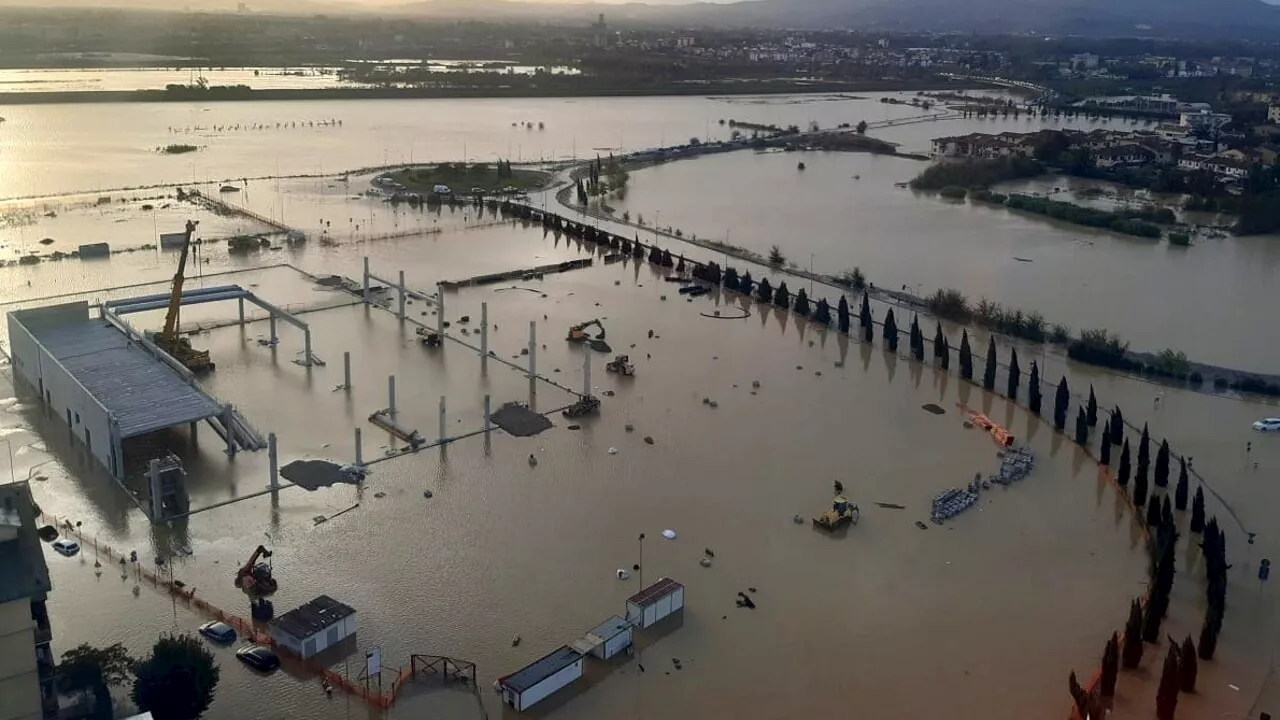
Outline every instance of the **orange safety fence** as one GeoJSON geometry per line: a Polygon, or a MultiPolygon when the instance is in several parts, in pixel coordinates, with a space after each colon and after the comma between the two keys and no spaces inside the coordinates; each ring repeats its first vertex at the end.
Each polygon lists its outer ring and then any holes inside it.
{"type": "MultiPolygon", "coordinates": [[[[91,536],[92,547],[96,557],[104,557],[125,567],[132,566],[127,572],[134,575],[140,582],[145,580],[155,588],[183,601],[190,608],[211,618],[227,624],[252,643],[271,647],[311,673],[322,678],[328,685],[358,697],[377,708],[386,709],[392,705],[405,681],[413,675],[412,668],[399,668],[388,692],[353,680],[326,667],[297,655],[288,648],[278,645],[262,627],[237,615],[225,611],[202,598],[196,597],[196,589],[172,578],[167,578],[144,568],[143,564],[101,542],[91,536]]],[[[61,519],[50,513],[41,513],[42,517],[62,532],[75,534],[82,547],[86,548],[84,534],[80,528],[65,518],[61,519]]]]}

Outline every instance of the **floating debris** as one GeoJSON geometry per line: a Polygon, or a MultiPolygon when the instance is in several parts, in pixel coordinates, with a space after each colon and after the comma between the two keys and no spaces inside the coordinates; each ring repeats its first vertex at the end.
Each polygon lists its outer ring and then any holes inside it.
{"type": "Polygon", "coordinates": [[[663,537],[667,539],[671,540],[675,539],[677,535],[675,531],[671,529],[666,529],[662,531],[663,537]]]}
{"type": "Polygon", "coordinates": [[[619,453],[618,448],[611,446],[610,448],[609,446],[608,451],[607,451],[609,455],[615,455],[619,453]]]}
{"type": "Polygon", "coordinates": [[[931,413],[937,415],[943,415],[946,411],[941,407],[936,404],[930,403],[921,406],[923,410],[931,413]]]}
{"type": "Polygon", "coordinates": [[[633,432],[634,430],[634,425],[630,423],[627,423],[624,428],[626,432],[633,432]]]}
{"type": "Polygon", "coordinates": [[[433,497],[433,493],[432,491],[428,489],[429,490],[424,490],[423,493],[424,498],[425,498],[429,499],[433,497]]]}
{"type": "Polygon", "coordinates": [[[644,438],[644,442],[649,445],[654,445],[655,443],[654,439],[650,436],[645,436],[644,438]]]}
{"type": "Polygon", "coordinates": [[[704,557],[699,560],[700,565],[705,568],[710,567],[712,563],[711,559],[707,557],[704,557]]]}
{"type": "Polygon", "coordinates": [[[879,502],[875,502],[874,504],[881,508],[890,509],[905,509],[905,506],[900,504],[895,503],[879,502]]]}

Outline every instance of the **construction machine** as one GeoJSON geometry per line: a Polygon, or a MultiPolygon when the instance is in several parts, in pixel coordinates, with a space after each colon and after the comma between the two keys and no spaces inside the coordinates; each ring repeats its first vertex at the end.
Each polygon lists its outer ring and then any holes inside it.
{"type": "Polygon", "coordinates": [[[260,544],[245,564],[237,570],[234,582],[235,586],[241,589],[247,594],[256,597],[260,597],[272,594],[278,589],[278,583],[273,577],[271,564],[259,561],[271,558],[273,553],[260,544]]]}
{"type": "Polygon", "coordinates": [[[606,333],[605,329],[599,319],[592,319],[592,320],[576,325],[570,327],[566,339],[567,341],[578,343],[585,342],[592,339],[586,332],[586,329],[594,325],[599,329],[599,334],[593,339],[603,341],[606,333]]]}
{"type": "Polygon", "coordinates": [[[189,340],[179,334],[179,320],[183,286],[185,281],[185,267],[190,251],[193,236],[199,221],[189,221],[186,224],[184,241],[172,286],[170,300],[163,330],[151,336],[152,341],[159,347],[190,370],[197,373],[213,370],[214,366],[207,351],[193,349],[189,340]]]}
{"type": "Polygon", "coordinates": [[[625,377],[630,377],[635,375],[635,366],[630,360],[628,355],[618,355],[610,362],[606,363],[606,372],[615,373],[625,377]]]}
{"type": "Polygon", "coordinates": [[[845,496],[839,495],[833,499],[832,508],[813,520],[813,525],[818,528],[829,531],[833,531],[849,524],[856,524],[860,514],[858,506],[849,502],[845,496]]]}

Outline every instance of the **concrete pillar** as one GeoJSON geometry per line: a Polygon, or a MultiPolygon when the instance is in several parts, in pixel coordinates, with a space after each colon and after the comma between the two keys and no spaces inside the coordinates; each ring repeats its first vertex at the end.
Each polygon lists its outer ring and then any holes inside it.
{"type": "Polygon", "coordinates": [[[242,326],[245,322],[245,316],[244,297],[238,298],[238,304],[239,322],[242,326]]]}
{"type": "Polygon", "coordinates": [[[584,383],[583,396],[592,396],[591,375],[591,350],[588,348],[584,348],[584,383]]]}
{"type": "Polygon", "coordinates": [[[352,386],[351,381],[351,363],[350,352],[346,351],[343,358],[344,366],[344,381],[343,388],[349,392],[352,386]]]}
{"type": "Polygon", "coordinates": [[[234,438],[233,421],[233,409],[231,405],[227,404],[222,407],[221,419],[226,435],[227,446],[226,451],[229,456],[234,456],[236,453],[236,446],[234,438]]]}
{"type": "Polygon", "coordinates": [[[484,395],[483,416],[483,423],[484,431],[487,435],[491,430],[491,398],[489,394],[484,395]]]}
{"type": "Polygon", "coordinates": [[[440,398],[439,409],[439,438],[440,442],[444,442],[447,438],[446,431],[446,397],[442,395],[440,398]]]}
{"type": "Polygon", "coordinates": [[[362,451],[362,430],[357,426],[354,431],[355,455],[355,466],[363,466],[362,451]]]}
{"type": "Polygon", "coordinates": [[[272,312],[269,316],[269,321],[270,339],[273,346],[277,343],[278,338],[277,333],[276,315],[272,312]]]}
{"type": "Polygon", "coordinates": [[[487,302],[482,302],[481,309],[481,364],[482,372],[487,370],[488,344],[488,323],[487,302]]]}
{"type": "Polygon", "coordinates": [[[198,445],[198,435],[197,431],[198,427],[198,422],[191,422],[189,425],[190,440],[193,447],[198,445]]]}
{"type": "Polygon", "coordinates": [[[445,299],[444,301],[444,289],[441,284],[437,284],[437,333],[441,342],[441,347],[443,347],[444,331],[445,299]]]}
{"type": "Polygon", "coordinates": [[[395,376],[391,374],[388,378],[388,384],[389,402],[388,406],[389,410],[389,415],[393,417],[396,415],[396,393],[395,376]]]}
{"type": "Polygon", "coordinates": [[[536,379],[536,352],[537,348],[536,341],[536,321],[530,321],[530,329],[528,350],[529,360],[529,366],[528,375],[531,381],[536,379]]]}
{"type": "Polygon", "coordinates": [[[363,259],[363,280],[362,284],[363,294],[363,300],[367,305],[370,301],[370,266],[369,259],[366,255],[363,259]]]}
{"type": "Polygon", "coordinates": [[[160,461],[156,458],[149,461],[148,472],[148,478],[150,491],[151,509],[151,518],[152,522],[156,522],[162,519],[164,514],[161,489],[159,480],[160,476],[158,466],[160,461]]]}
{"type": "Polygon", "coordinates": [[[400,320],[404,320],[406,315],[406,293],[405,274],[404,270],[399,270],[399,309],[398,316],[400,320]]]}
{"type": "Polygon", "coordinates": [[[269,480],[269,488],[274,491],[279,490],[277,437],[275,433],[268,433],[269,480]]]}

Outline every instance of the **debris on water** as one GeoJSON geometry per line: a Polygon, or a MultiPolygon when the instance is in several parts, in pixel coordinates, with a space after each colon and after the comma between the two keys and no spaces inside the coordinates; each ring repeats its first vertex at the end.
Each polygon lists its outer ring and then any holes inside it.
{"type": "Polygon", "coordinates": [[[916,520],[915,524],[919,529],[923,530],[927,530],[928,526],[924,523],[922,521],[916,520]]]}
{"type": "Polygon", "coordinates": [[[835,481],[833,484],[835,494],[841,494],[844,492],[844,488],[843,484],[839,481],[835,481]]]}
{"type": "Polygon", "coordinates": [[[744,607],[750,609],[755,609],[755,603],[747,594],[740,591],[738,594],[738,599],[737,603],[739,607],[744,607]]]}
{"type": "Polygon", "coordinates": [[[520,354],[520,355],[525,356],[523,355],[528,355],[529,351],[528,348],[522,348],[520,354]]]}
{"type": "Polygon", "coordinates": [[[537,458],[531,453],[528,457],[528,464],[532,467],[537,466],[538,462],[537,458]]]}
{"type": "Polygon", "coordinates": [[[705,548],[704,550],[704,554],[709,557],[714,557],[715,553],[709,548],[705,548]]]}
{"type": "Polygon", "coordinates": [[[962,427],[966,429],[972,429],[974,426],[972,422],[966,420],[962,423],[962,427]]]}
{"type": "Polygon", "coordinates": [[[819,371],[815,371],[815,376],[821,376],[823,372],[819,371]]]}
{"type": "Polygon", "coordinates": [[[755,396],[759,393],[755,392],[754,390],[750,392],[750,395],[755,396]]]}
{"type": "Polygon", "coordinates": [[[712,408],[718,408],[718,402],[713,400],[709,402],[709,406],[712,408]]]}
{"type": "Polygon", "coordinates": [[[607,390],[602,393],[602,394],[608,397],[612,397],[616,395],[615,391],[611,390],[607,390]]]}
{"type": "Polygon", "coordinates": [[[662,532],[663,537],[670,540],[676,538],[676,532],[671,529],[664,529],[662,532]]]}
{"type": "Polygon", "coordinates": [[[630,575],[625,569],[620,568],[616,570],[616,575],[619,580],[625,580],[629,579],[630,575]]]}
{"type": "Polygon", "coordinates": [[[804,520],[801,515],[797,514],[798,515],[794,515],[792,519],[794,524],[803,524],[804,520]]]}
{"type": "Polygon", "coordinates": [[[649,330],[648,331],[648,338],[652,339],[653,338],[655,337],[654,331],[651,329],[649,330]]]}
{"type": "Polygon", "coordinates": [[[752,383],[752,388],[754,389],[758,389],[762,386],[759,380],[754,380],[752,383]]]}
{"type": "Polygon", "coordinates": [[[932,403],[922,405],[922,409],[933,414],[937,415],[941,415],[945,413],[944,409],[936,404],[932,403]]]}
{"type": "Polygon", "coordinates": [[[644,442],[649,445],[654,445],[655,443],[654,439],[650,436],[645,436],[644,438],[644,442]]]}
{"type": "Polygon", "coordinates": [[[754,587],[748,587],[748,591],[754,594],[755,593],[757,592],[757,589],[754,587]]]}
{"type": "Polygon", "coordinates": [[[385,492],[379,491],[374,494],[374,498],[380,499],[385,498],[386,494],[385,492]]]}
{"type": "Polygon", "coordinates": [[[513,639],[511,644],[514,647],[519,645],[521,641],[521,637],[518,633],[513,639]]]}
{"type": "Polygon", "coordinates": [[[572,424],[567,426],[568,431],[569,430],[579,430],[581,429],[581,425],[576,424],[572,424]]]}
{"type": "Polygon", "coordinates": [[[608,454],[612,455],[616,455],[618,452],[618,448],[612,446],[608,448],[608,454]]]}
{"type": "Polygon", "coordinates": [[[841,368],[845,365],[843,361],[835,361],[833,366],[837,368],[841,368]]]}
{"type": "Polygon", "coordinates": [[[425,498],[429,499],[433,497],[433,493],[432,491],[428,489],[429,490],[424,490],[423,493],[424,498],[425,498]]]}
{"type": "Polygon", "coordinates": [[[634,430],[634,425],[631,423],[627,423],[625,426],[625,431],[628,432],[633,432],[634,430]]]}
{"type": "Polygon", "coordinates": [[[702,557],[699,562],[700,565],[705,568],[710,567],[712,563],[711,559],[707,557],[702,557]]]}
{"type": "Polygon", "coordinates": [[[808,346],[810,347],[814,347],[814,342],[813,340],[809,340],[808,342],[808,346]]]}
{"type": "Polygon", "coordinates": [[[704,396],[702,400],[702,404],[707,405],[709,405],[711,401],[709,397],[704,396]]]}
{"type": "Polygon", "coordinates": [[[881,508],[890,509],[905,509],[905,506],[900,504],[883,502],[875,502],[874,504],[881,508]]]}
{"type": "Polygon", "coordinates": [[[796,370],[803,370],[803,368],[801,365],[797,365],[796,368],[796,370]]]}

